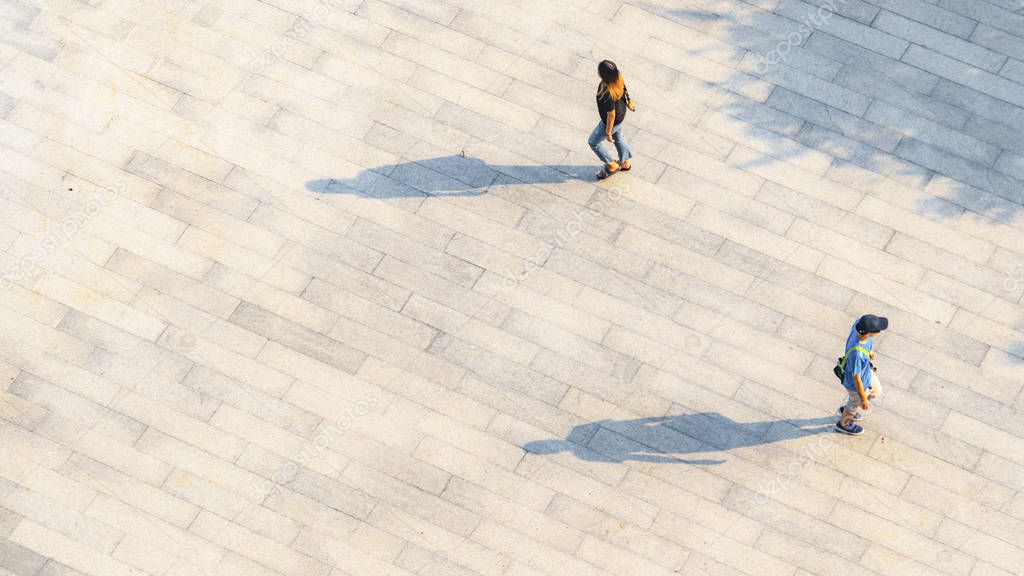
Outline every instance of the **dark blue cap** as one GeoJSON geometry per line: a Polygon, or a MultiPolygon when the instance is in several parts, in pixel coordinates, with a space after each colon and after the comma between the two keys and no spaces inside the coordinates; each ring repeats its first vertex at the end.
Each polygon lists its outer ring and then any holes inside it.
{"type": "Polygon", "coordinates": [[[857,331],[862,334],[880,332],[886,330],[888,326],[888,318],[868,314],[861,317],[857,322],[855,326],[857,331]]]}

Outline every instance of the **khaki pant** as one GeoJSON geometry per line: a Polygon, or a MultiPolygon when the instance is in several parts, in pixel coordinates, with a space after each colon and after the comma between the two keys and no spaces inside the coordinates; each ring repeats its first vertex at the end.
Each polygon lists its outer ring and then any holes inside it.
{"type": "MultiPolygon", "coordinates": [[[[861,399],[859,393],[855,390],[848,390],[849,397],[844,409],[845,414],[856,414],[859,412],[866,416],[870,411],[865,412],[861,407],[861,399]]],[[[872,372],[870,387],[865,391],[870,402],[880,396],[882,392],[882,387],[879,379],[876,373],[872,372]]]]}

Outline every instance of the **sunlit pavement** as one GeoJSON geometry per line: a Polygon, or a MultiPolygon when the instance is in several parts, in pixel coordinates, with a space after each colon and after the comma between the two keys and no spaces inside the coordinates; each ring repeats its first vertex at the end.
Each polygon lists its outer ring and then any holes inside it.
{"type": "Polygon", "coordinates": [[[226,576],[833,575],[842,574],[991,576],[1019,574],[1024,560],[1024,83],[1024,20],[1017,0],[513,0],[228,0],[223,2],[108,0],[0,0],[0,518],[0,576],[226,576]],[[854,438],[831,431],[846,394],[831,372],[852,323],[865,312],[889,317],[876,360],[885,389],[854,438]],[[635,167],[599,183],[587,138],[596,123],[597,61],[616,60],[638,109],[625,118],[635,167]]]}

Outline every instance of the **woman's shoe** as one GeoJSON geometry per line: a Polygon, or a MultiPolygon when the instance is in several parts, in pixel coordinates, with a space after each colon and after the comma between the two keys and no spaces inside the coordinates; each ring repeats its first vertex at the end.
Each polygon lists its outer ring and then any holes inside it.
{"type": "Polygon", "coordinates": [[[631,164],[629,160],[620,163],[620,170],[623,171],[629,171],[631,168],[631,164]]]}
{"type": "Polygon", "coordinates": [[[845,434],[854,436],[863,434],[864,430],[863,427],[852,422],[851,422],[846,426],[842,425],[841,421],[837,421],[834,429],[838,432],[845,434]]]}
{"type": "Polygon", "coordinates": [[[609,177],[620,170],[621,168],[619,164],[615,162],[612,162],[604,167],[596,176],[598,180],[602,180],[609,177]]]}

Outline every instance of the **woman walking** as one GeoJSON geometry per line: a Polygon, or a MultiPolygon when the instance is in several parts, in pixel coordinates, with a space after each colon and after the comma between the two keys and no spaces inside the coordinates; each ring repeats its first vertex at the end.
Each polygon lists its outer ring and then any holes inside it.
{"type": "Polygon", "coordinates": [[[603,60],[598,67],[598,74],[601,80],[598,86],[596,98],[600,120],[589,139],[590,147],[604,164],[602,171],[597,174],[597,179],[604,179],[621,170],[626,171],[631,169],[630,159],[632,155],[622,130],[627,108],[632,109],[622,75],[615,64],[609,60],[603,60]],[[606,151],[605,141],[614,143],[618,156],[617,161],[606,151]]]}

